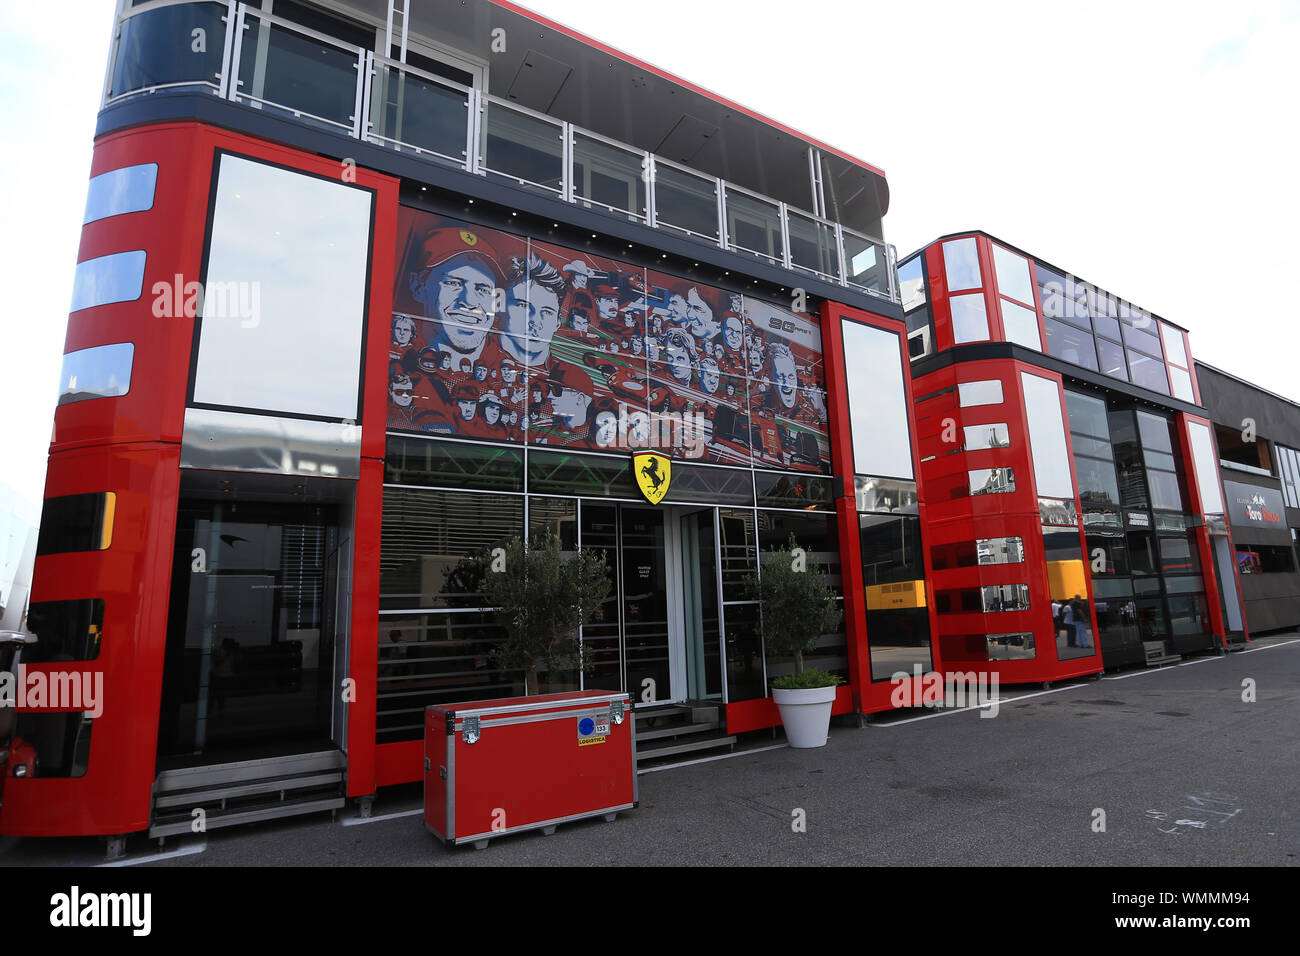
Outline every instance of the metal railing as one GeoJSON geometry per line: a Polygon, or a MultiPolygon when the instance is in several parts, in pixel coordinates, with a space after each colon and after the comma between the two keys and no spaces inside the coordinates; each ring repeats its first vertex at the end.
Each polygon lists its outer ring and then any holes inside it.
{"type": "MultiPolygon", "coordinates": [[[[127,97],[192,88],[435,162],[540,191],[585,208],[595,208],[898,303],[895,249],[878,238],[576,126],[231,0],[155,0],[123,11],[115,28],[103,98],[104,107],[127,97]]],[[[815,184],[821,165],[809,158],[815,184]]]]}

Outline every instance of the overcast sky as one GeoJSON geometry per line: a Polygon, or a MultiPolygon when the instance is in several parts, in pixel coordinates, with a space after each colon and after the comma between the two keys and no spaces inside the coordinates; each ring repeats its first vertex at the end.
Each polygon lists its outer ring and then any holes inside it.
{"type": "MultiPolygon", "coordinates": [[[[1191,330],[1193,354],[1264,387],[1300,400],[1300,337],[1294,330],[1300,188],[1297,184],[1297,95],[1300,91],[1300,3],[961,3],[893,2],[703,3],[698,0],[659,0],[651,5],[610,0],[530,0],[529,7],[885,169],[893,193],[884,236],[904,254],[944,233],[984,229],[1191,330]]],[[[0,151],[0,275],[8,300],[0,318],[0,403],[5,465],[0,480],[35,502],[40,498],[112,14],[111,0],[62,0],[55,18],[43,3],[0,3],[0,106],[6,148],[0,151]]]]}

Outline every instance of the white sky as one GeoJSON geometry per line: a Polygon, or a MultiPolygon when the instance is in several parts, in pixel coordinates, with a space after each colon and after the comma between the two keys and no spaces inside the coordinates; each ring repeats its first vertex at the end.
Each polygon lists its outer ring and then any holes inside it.
{"type": "MultiPolygon", "coordinates": [[[[944,233],[982,228],[1191,330],[1193,355],[1276,392],[1300,399],[1296,295],[1300,187],[1295,169],[1300,78],[1300,3],[1005,3],[871,2],[729,3],[663,0],[648,5],[610,0],[528,0],[529,7],[881,167],[888,175],[893,197],[884,236],[904,254],[944,233]]],[[[56,18],[44,3],[0,3],[0,107],[6,148],[0,151],[0,277],[10,299],[0,316],[0,403],[5,467],[0,478],[30,500],[40,500],[92,145],[111,24],[110,0],[61,0],[56,18]]]]}

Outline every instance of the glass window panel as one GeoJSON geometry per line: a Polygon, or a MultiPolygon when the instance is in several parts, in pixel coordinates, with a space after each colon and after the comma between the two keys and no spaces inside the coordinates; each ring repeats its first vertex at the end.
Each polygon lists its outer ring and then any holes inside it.
{"type": "Polygon", "coordinates": [[[465,163],[466,137],[467,93],[380,62],[376,62],[372,83],[372,135],[413,147],[427,154],[436,154],[460,165],[465,163]]]}
{"type": "Polygon", "coordinates": [[[1147,476],[1151,497],[1151,504],[1152,508],[1179,511],[1183,510],[1183,502],[1178,479],[1174,473],[1153,469],[1148,469],[1147,476]]]}
{"type": "MultiPolygon", "coordinates": [[[[757,543],[754,512],[750,510],[735,510],[719,509],[719,521],[723,600],[727,602],[745,600],[745,578],[756,567],[757,543]]],[[[729,608],[726,613],[729,627],[731,612],[729,608]]]]}
{"type": "Polygon", "coordinates": [[[1170,454],[1173,452],[1173,441],[1171,431],[1171,425],[1168,419],[1146,412],[1138,411],[1137,416],[1138,427],[1142,448],[1170,454]]]}
{"type": "Polygon", "coordinates": [[[836,278],[839,277],[839,253],[833,228],[822,223],[799,215],[789,211],[787,215],[791,258],[793,265],[836,278]]]}
{"type": "Polygon", "coordinates": [[[530,492],[591,497],[615,497],[644,501],[634,482],[629,459],[549,451],[533,448],[528,455],[528,486],[530,492]]]}
{"type": "Polygon", "coordinates": [[[1112,317],[1099,315],[1093,317],[1093,323],[1096,334],[1110,340],[1117,342],[1121,341],[1121,337],[1120,324],[1118,320],[1112,317]]]}
{"type": "Polygon", "coordinates": [[[1096,342],[1100,366],[1099,370],[1105,374],[1128,382],[1128,374],[1126,366],[1123,347],[1099,337],[1096,342]]]}
{"type": "Polygon", "coordinates": [[[579,201],[587,201],[642,218],[646,215],[646,190],[642,156],[575,132],[573,145],[574,157],[574,196],[579,201]]]}
{"type": "Polygon", "coordinates": [[[657,221],[716,240],[718,236],[718,213],[715,181],[688,174],[669,166],[660,164],[656,168],[655,199],[657,221]]]}
{"type": "Polygon", "coordinates": [[[964,444],[965,450],[969,451],[987,448],[1010,447],[1008,427],[1005,423],[992,423],[964,427],[964,444]]]}
{"type": "Polygon", "coordinates": [[[40,520],[36,554],[40,555],[105,550],[111,545],[113,530],[116,496],[113,492],[66,495],[45,499],[40,520]]]}
{"type": "Polygon", "coordinates": [[[970,238],[948,241],[943,244],[943,251],[948,292],[982,288],[982,281],[978,258],[976,238],[970,238]]]}
{"type": "Polygon", "coordinates": [[[764,201],[735,190],[728,190],[726,197],[726,207],[729,247],[753,253],[777,262],[783,258],[783,246],[779,207],[771,202],[764,201]]]}
{"type": "Polygon", "coordinates": [[[563,174],[563,140],[560,125],[517,111],[497,102],[485,102],[481,162],[490,171],[512,179],[521,180],[556,191],[560,191],[563,174]]]}
{"type": "Polygon", "coordinates": [[[145,250],[133,250],[85,260],[76,264],[70,312],[107,304],[138,300],[141,294],[146,258],[145,250]]]}
{"type": "Polygon", "coordinates": [[[1062,499],[1039,497],[1038,502],[1041,521],[1043,525],[1060,526],[1075,528],[1078,524],[1078,516],[1073,499],[1062,499]]]}
{"type": "Polygon", "coordinates": [[[225,33],[223,19],[227,10],[226,3],[195,3],[156,8],[122,21],[109,92],[110,96],[157,86],[188,83],[209,85],[215,89],[222,62],[225,33]],[[193,32],[198,28],[206,39],[202,50],[194,51],[193,32]]]}
{"type": "Polygon", "coordinates": [[[1014,469],[1009,467],[1001,468],[968,470],[968,482],[969,494],[974,495],[1005,493],[1010,493],[1015,491],[1014,469]]]}
{"type": "Polygon", "coordinates": [[[59,405],[98,398],[122,396],[129,392],[133,362],[134,345],[130,343],[119,343],[75,351],[64,355],[60,379],[59,405]]]}
{"type": "MultiPolygon", "coordinates": [[[[861,288],[883,292],[887,290],[887,260],[883,244],[856,234],[846,229],[841,229],[844,246],[844,254],[848,269],[848,282],[861,288]]],[[[913,307],[924,303],[924,294],[922,290],[919,301],[913,303],[913,307]]]]}
{"type": "Polygon", "coordinates": [[[1006,340],[1030,348],[1041,351],[1042,346],[1037,316],[1033,310],[1013,303],[1003,298],[1001,304],[1006,340]]]}
{"type": "Polygon", "coordinates": [[[857,511],[873,511],[916,514],[918,510],[917,486],[915,482],[855,475],[855,495],[857,511]]]}
{"type": "Polygon", "coordinates": [[[1151,331],[1124,322],[1122,326],[1122,335],[1125,346],[1163,360],[1163,356],[1158,335],[1151,331]]]}
{"type": "Polygon", "coordinates": [[[867,626],[873,680],[887,680],[897,671],[911,672],[914,665],[919,665],[923,672],[931,669],[930,636],[919,518],[911,516],[862,515],[860,519],[860,539],[867,608],[867,626]]]}
{"type": "Polygon", "coordinates": [[[922,256],[917,255],[903,263],[898,269],[898,279],[902,304],[905,312],[925,304],[927,298],[924,277],[924,262],[922,256]]]}
{"type": "Polygon", "coordinates": [[[909,479],[913,477],[911,439],[899,337],[895,333],[845,319],[841,325],[844,343],[845,362],[855,473],[909,479]]]}
{"type": "Polygon", "coordinates": [[[505,491],[523,491],[523,450],[508,448],[499,448],[427,439],[401,437],[390,435],[387,440],[385,463],[385,481],[394,484],[417,485],[443,485],[452,487],[505,491]]]}
{"type": "Polygon", "coordinates": [[[958,383],[957,387],[960,407],[968,407],[995,404],[1001,404],[1004,400],[1001,380],[986,380],[972,382],[958,383]]]}
{"type": "Polygon", "coordinates": [[[353,129],[359,51],[344,49],[282,26],[261,22],[250,16],[240,55],[239,97],[263,101],[263,106],[275,106],[291,112],[300,122],[305,116],[323,122],[319,124],[336,130],[341,127],[349,130],[353,129]]]}
{"type": "MultiPolygon", "coordinates": [[[[783,474],[755,471],[752,479],[759,506],[779,508],[795,508],[803,510],[833,510],[834,479],[798,474],[783,474]]],[[[679,492],[677,486],[677,466],[674,466],[673,485],[668,500],[715,500],[711,499],[688,498],[685,490],[679,492]]],[[[723,503],[741,503],[737,500],[729,500],[723,503]]],[[[744,472],[745,479],[749,479],[750,472],[744,472]]]]}
{"type": "Polygon", "coordinates": [[[1038,493],[1044,496],[1073,499],[1075,491],[1070,472],[1070,462],[1058,386],[1055,381],[1022,372],[1021,381],[1024,394],[1030,447],[1038,493]]]}
{"type": "Polygon", "coordinates": [[[479,607],[482,602],[471,559],[487,548],[500,545],[515,536],[523,536],[523,498],[519,496],[387,487],[384,491],[381,538],[380,569],[381,609],[407,609],[441,607],[479,607]]]}
{"type": "Polygon", "coordinates": [[[1182,536],[1180,537],[1159,537],[1158,542],[1162,572],[1166,574],[1199,574],[1201,569],[1198,549],[1194,538],[1182,536]]]}
{"type": "Polygon", "coordinates": [[[958,344],[975,341],[986,341],[989,337],[989,333],[985,301],[982,293],[950,297],[949,301],[951,314],[954,342],[958,344]]]}
{"type": "Polygon", "coordinates": [[[1085,513],[1094,511],[1117,512],[1120,505],[1120,499],[1114,466],[1111,462],[1080,456],[1075,456],[1075,465],[1078,481],[1078,492],[1081,505],[1085,513]]]}
{"type": "Polygon", "coordinates": [[[123,167],[105,172],[91,178],[89,182],[83,224],[118,215],[151,209],[153,205],[158,168],[156,162],[123,167]]]}
{"type": "Polygon", "coordinates": [[[1162,322],[1159,327],[1166,358],[1172,364],[1187,369],[1189,365],[1183,335],[1179,329],[1162,322]]]}
{"type": "Polygon", "coordinates": [[[1068,362],[1094,370],[1099,370],[1093,336],[1088,332],[1054,320],[1045,318],[1044,327],[1046,331],[1049,354],[1068,362]]]}
{"type": "Polygon", "coordinates": [[[1168,369],[1171,384],[1174,397],[1190,403],[1195,403],[1195,396],[1191,378],[1189,372],[1171,365],[1168,369]]]}
{"type": "Polygon", "coordinates": [[[1071,432],[1083,434],[1109,442],[1110,434],[1105,399],[1068,390],[1065,392],[1071,432]]]}
{"type": "Polygon", "coordinates": [[[84,599],[38,602],[29,605],[26,629],[37,636],[38,642],[23,647],[22,663],[27,665],[55,661],[90,661],[100,657],[105,602],[101,599],[84,599]]]}
{"type": "Polygon", "coordinates": [[[362,338],[365,326],[372,199],[371,191],[226,154],[220,156],[193,393],[194,403],[345,420],[358,418],[362,338]],[[285,375],[285,356],[293,356],[298,368],[311,369],[310,375],[285,375]]]}
{"type": "Polygon", "coordinates": [[[1004,296],[1010,297],[1029,306],[1034,306],[1033,284],[1031,280],[1028,260],[1021,256],[993,243],[993,256],[999,291],[1004,296]]]}

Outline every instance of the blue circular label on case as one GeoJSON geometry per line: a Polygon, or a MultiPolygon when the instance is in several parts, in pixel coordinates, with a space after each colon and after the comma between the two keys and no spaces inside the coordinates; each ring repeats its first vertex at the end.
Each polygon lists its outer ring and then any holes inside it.
{"type": "Polygon", "coordinates": [[[591,735],[595,729],[595,724],[593,719],[589,717],[585,717],[580,720],[578,727],[580,735],[585,736],[591,735]]]}

